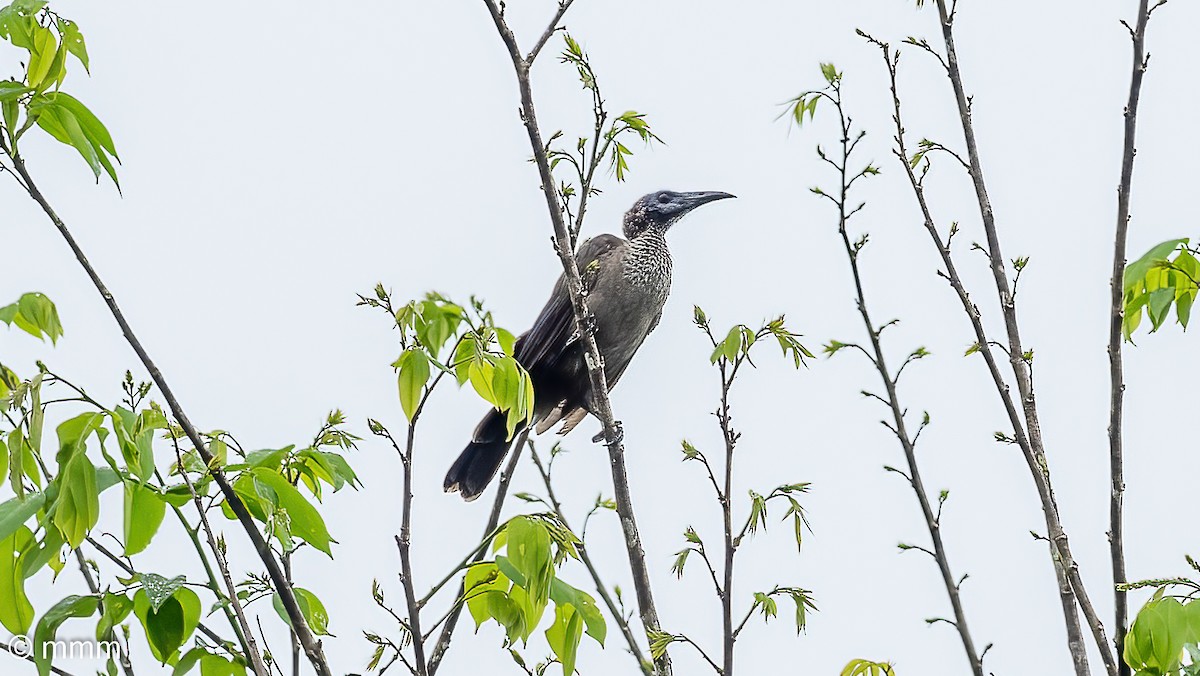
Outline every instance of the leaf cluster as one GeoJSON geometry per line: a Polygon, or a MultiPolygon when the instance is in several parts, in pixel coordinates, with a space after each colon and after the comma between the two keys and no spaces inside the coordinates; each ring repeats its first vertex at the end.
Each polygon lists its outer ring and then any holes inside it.
{"type": "Polygon", "coordinates": [[[1200,289],[1200,263],[1188,245],[1188,238],[1164,241],[1125,267],[1123,297],[1124,308],[1123,333],[1128,341],[1140,325],[1144,315],[1151,321],[1151,332],[1157,331],[1166,320],[1173,305],[1177,321],[1186,330],[1190,317],[1191,308],[1200,289]]]}
{"type": "Polygon", "coordinates": [[[0,37],[26,52],[24,73],[0,82],[0,106],[6,150],[16,157],[18,143],[24,133],[35,125],[62,143],[75,148],[98,180],[102,170],[119,187],[114,161],[119,162],[113,139],[104,124],[80,101],[60,89],[67,75],[68,56],[73,57],[88,71],[89,59],[85,39],[77,24],[56,14],[42,0],[16,0],[0,10],[0,37]]]}
{"type": "Polygon", "coordinates": [[[1141,608],[1128,632],[1124,645],[1124,661],[1134,670],[1135,676],[1195,676],[1200,673],[1200,603],[1193,599],[1179,599],[1165,595],[1166,586],[1158,589],[1149,601],[1141,608]],[[1190,656],[1190,664],[1183,665],[1184,655],[1190,656]]]}
{"type": "Polygon", "coordinates": [[[575,548],[578,539],[551,515],[522,515],[510,519],[497,534],[493,542],[493,551],[505,550],[491,560],[472,565],[467,571],[462,598],[478,628],[491,620],[505,629],[505,646],[512,648],[520,641],[523,645],[538,627],[550,602],[554,603],[553,621],[543,634],[566,676],[574,673],[578,647],[584,633],[603,646],[608,627],[592,596],[560,579],[557,574],[558,565],[568,557],[578,558],[575,548]]]}

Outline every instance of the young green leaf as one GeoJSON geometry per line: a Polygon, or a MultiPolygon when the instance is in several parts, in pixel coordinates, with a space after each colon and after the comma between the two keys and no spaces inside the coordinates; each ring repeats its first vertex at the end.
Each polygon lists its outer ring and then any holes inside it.
{"type": "Polygon", "coordinates": [[[419,405],[423,390],[430,377],[430,367],[428,354],[424,350],[414,347],[405,351],[395,364],[399,370],[398,379],[399,392],[402,407],[406,416],[411,422],[419,405]]]}
{"type": "MultiPolygon", "coordinates": [[[[329,619],[328,614],[324,606],[315,594],[305,589],[296,586],[293,590],[297,604],[305,621],[313,632],[319,635],[333,636],[328,631],[328,625],[329,619]]],[[[290,626],[291,622],[279,594],[272,594],[272,604],[278,615],[290,626]]]]}
{"type": "Polygon", "coordinates": [[[139,590],[133,597],[134,607],[133,611],[145,630],[152,654],[162,663],[166,664],[174,660],[178,650],[194,631],[198,625],[202,609],[200,600],[196,593],[185,587],[178,588],[158,606],[153,606],[145,589],[139,590]]]}
{"type": "Polygon", "coordinates": [[[56,653],[53,641],[60,625],[69,618],[88,617],[94,614],[98,609],[99,599],[95,596],[82,596],[72,595],[61,600],[47,611],[37,623],[32,641],[33,659],[40,676],[46,676],[50,673],[53,659],[56,653]]]}
{"type": "Polygon", "coordinates": [[[146,485],[130,482],[125,484],[124,501],[124,524],[125,556],[131,556],[144,550],[150,543],[162,522],[165,514],[166,502],[158,491],[146,485]]]}
{"type": "Polygon", "coordinates": [[[25,581],[26,577],[23,562],[17,557],[33,543],[33,533],[25,526],[19,526],[0,541],[0,623],[14,635],[24,635],[28,633],[34,617],[34,609],[25,592],[25,581]]]}
{"type": "Polygon", "coordinates": [[[257,485],[269,488],[274,494],[276,518],[280,518],[278,512],[282,508],[286,515],[286,529],[289,534],[300,538],[332,558],[330,545],[333,541],[321,515],[296,487],[276,471],[266,468],[255,468],[250,471],[257,485]]]}

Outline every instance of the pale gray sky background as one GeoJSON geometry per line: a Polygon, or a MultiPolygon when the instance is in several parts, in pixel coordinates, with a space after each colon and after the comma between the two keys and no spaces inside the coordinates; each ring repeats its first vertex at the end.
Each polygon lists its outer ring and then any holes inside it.
{"type": "MultiPolygon", "coordinates": [[[[251,449],[309,440],[329,408],[342,407],[363,436],[368,415],[402,427],[393,374],[394,338],[380,314],[354,307],[355,295],[381,281],[403,299],[431,290],[484,297],[503,325],[522,331],[536,315],[559,269],[517,105],[512,69],[482,2],[238,3],[62,2],[56,9],[79,22],[88,39],[94,76],[71,75],[66,86],[107,122],[122,158],[123,199],[108,185],[95,186],[75,152],[35,133],[24,146],[31,170],[84,246],[200,428],[231,430],[251,449]]],[[[845,73],[847,105],[869,134],[862,153],[885,170],[858,193],[870,203],[857,222],[873,236],[863,264],[875,316],[904,320],[886,335],[895,360],[922,344],[935,354],[905,373],[904,401],[934,417],[919,453],[930,490],[951,489],[944,530],[977,643],[995,643],[985,666],[998,674],[1061,674],[1070,667],[1046,548],[1028,534],[1044,528],[1027,469],[1016,448],[991,441],[1005,420],[981,360],[960,357],[973,338],[955,297],[935,273],[938,262],[890,148],[891,112],[879,53],[853,34],[856,27],[897,44],[907,34],[937,39],[936,14],[900,0],[825,2],[578,1],[565,22],[591,55],[611,111],[642,110],[668,145],[638,150],[629,179],[595,199],[585,234],[614,231],[634,198],[658,188],[730,191],[740,199],[699,210],[672,232],[676,284],[660,324],[613,395],[626,431],[630,477],[663,624],[718,652],[719,606],[698,563],[678,582],[668,569],[688,524],[716,543],[720,521],[699,466],[679,464],[681,437],[715,449],[717,388],[705,341],[691,324],[691,305],[701,304],[719,326],[785,313],[810,346],[863,337],[832,212],[807,187],[831,180],[812,148],[835,137],[827,107],[802,131],[776,120],[785,99],[821,83],[817,62],[832,61],[845,73]]],[[[959,47],[1005,253],[1032,257],[1021,286],[1022,333],[1036,353],[1036,379],[1053,478],[1083,576],[1111,627],[1107,529],[1107,298],[1123,107],[1128,87],[1131,1],[964,2],[959,7],[959,47]]],[[[741,672],[834,674],[853,656],[892,660],[903,675],[947,676],[968,671],[954,631],[923,619],[950,614],[934,565],[920,554],[898,555],[897,541],[925,544],[928,538],[909,487],[880,466],[903,463],[900,448],[877,421],[885,411],[858,393],[878,383],[865,361],[846,354],[795,373],[767,349],[735,390],[735,416],[742,432],[736,492],[807,480],[813,533],[798,558],[784,524],[747,544],[738,565],[737,605],[776,583],[812,588],[821,610],[799,638],[785,615],[765,628],[755,621],[738,646],[741,672]]],[[[1193,339],[1172,326],[1127,351],[1128,560],[1131,578],[1182,574],[1195,518],[1194,481],[1200,462],[1189,444],[1193,339]]],[[[115,404],[121,373],[137,361],[59,236],[14,183],[0,182],[5,263],[0,302],[37,289],[57,301],[67,334],[55,349],[14,331],[0,331],[3,362],[27,375],[38,358],[115,404]]],[[[326,603],[332,617],[326,649],[338,673],[360,671],[371,651],[360,632],[394,630],[369,599],[370,580],[379,578],[397,604],[398,461],[389,448],[368,437],[351,457],[367,488],[330,497],[323,511],[339,544],[334,562],[306,551],[296,573],[326,603]]],[[[1180,0],[1160,10],[1149,30],[1151,65],[1144,92],[1130,246],[1134,258],[1162,239],[1197,234],[1194,189],[1197,5],[1180,0]]],[[[415,534],[417,588],[428,588],[478,539],[492,493],[473,505],[441,493],[441,478],[484,408],[474,394],[449,388],[435,396],[418,436],[415,534]]],[[[949,87],[931,59],[909,48],[901,68],[911,135],[962,145],[949,87]]],[[[983,259],[966,248],[983,234],[966,178],[943,162],[929,186],[938,219],[962,221],[960,265],[995,333],[996,304],[983,259]]],[[[589,103],[570,68],[555,63],[556,38],[534,71],[543,131],[586,132],[589,103]]],[[[588,441],[597,426],[589,421],[569,438],[557,472],[574,521],[599,493],[611,495],[605,452],[588,441]]],[[[474,634],[465,619],[442,675],[519,673],[502,652],[495,625],[474,634]]],[[[591,547],[609,581],[630,589],[617,521],[603,516],[590,529],[591,547]]],[[[174,525],[170,538],[136,559],[147,572],[196,574],[174,525]]],[[[632,672],[614,631],[606,651],[585,639],[580,660],[585,675],[632,672]]],[[[510,19],[528,46],[553,11],[553,2],[508,2],[510,19]]],[[[45,572],[33,581],[39,608],[83,586],[69,569],[48,592],[45,572]]],[[[677,674],[706,673],[688,648],[676,648],[677,674]]],[[[106,494],[106,525],[120,532],[120,498],[106,494]]],[[[536,472],[522,465],[514,490],[538,490],[536,472]]],[[[225,522],[230,545],[252,560],[239,529],[225,522]]],[[[586,571],[571,563],[561,575],[586,589],[586,571]]],[[[26,665],[4,661],[4,673],[25,673],[26,665]]],[[[546,653],[539,632],[527,655],[546,653]]],[[[63,634],[91,632],[82,622],[63,634]]]]}

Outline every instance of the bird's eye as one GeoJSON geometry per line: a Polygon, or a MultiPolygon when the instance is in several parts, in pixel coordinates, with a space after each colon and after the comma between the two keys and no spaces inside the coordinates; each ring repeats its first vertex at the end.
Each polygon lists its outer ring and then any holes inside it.
{"type": "Polygon", "coordinates": [[[664,204],[670,201],[670,196],[666,194],[660,194],[657,199],[659,203],[663,203],[664,204]]]}

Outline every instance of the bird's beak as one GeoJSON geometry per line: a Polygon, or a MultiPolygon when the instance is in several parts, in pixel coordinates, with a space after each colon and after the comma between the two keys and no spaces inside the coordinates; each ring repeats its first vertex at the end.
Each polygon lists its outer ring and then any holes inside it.
{"type": "Polygon", "coordinates": [[[735,198],[736,196],[729,193],[717,191],[700,191],[698,192],[692,192],[682,193],[684,206],[681,212],[686,213],[702,205],[715,201],[730,198],[735,198]]]}

